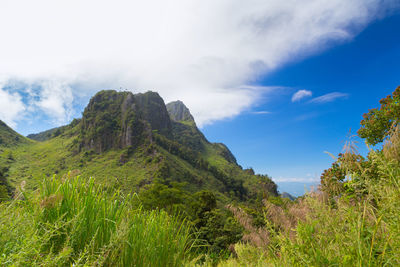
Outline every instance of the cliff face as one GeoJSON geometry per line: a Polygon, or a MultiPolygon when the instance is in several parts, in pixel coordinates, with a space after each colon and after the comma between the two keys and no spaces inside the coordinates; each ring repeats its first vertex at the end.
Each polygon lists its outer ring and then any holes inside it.
{"type": "Polygon", "coordinates": [[[184,104],[183,102],[178,100],[179,101],[176,101],[168,103],[166,107],[170,116],[170,117],[173,121],[180,122],[184,121],[189,122],[193,122],[194,124],[194,119],[189,110],[184,104]]]}
{"type": "Polygon", "coordinates": [[[140,114],[141,118],[146,121],[150,124],[152,130],[155,130],[160,133],[165,135],[169,135],[171,131],[171,121],[165,104],[163,100],[158,93],[154,92],[146,92],[148,93],[134,95],[135,100],[137,104],[137,109],[140,114]]]}
{"type": "MultiPolygon", "coordinates": [[[[189,110],[182,101],[175,101],[166,105],[158,93],[152,92],[133,94],[130,92],[120,92],[109,90],[97,93],[90,101],[84,112],[80,128],[80,147],[89,150],[93,150],[99,153],[112,149],[119,149],[138,146],[146,140],[152,142],[154,133],[160,134],[185,146],[198,152],[204,152],[205,144],[209,144],[203,134],[199,131],[189,110]]],[[[222,144],[213,144],[217,152],[229,162],[236,164],[236,160],[227,147],[222,144]]]]}
{"type": "Polygon", "coordinates": [[[146,139],[151,140],[152,130],[167,135],[171,132],[171,122],[163,100],[157,93],[151,92],[135,95],[130,92],[118,92],[109,90],[97,93],[90,101],[83,114],[80,133],[81,141],[81,148],[92,149],[99,153],[111,149],[118,149],[130,146],[134,147],[138,145],[146,139]]]}

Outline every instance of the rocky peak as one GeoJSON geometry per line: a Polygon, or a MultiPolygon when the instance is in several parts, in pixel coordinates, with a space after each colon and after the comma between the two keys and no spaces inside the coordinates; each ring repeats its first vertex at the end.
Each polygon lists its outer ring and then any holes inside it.
{"type": "Polygon", "coordinates": [[[151,130],[155,130],[163,134],[168,135],[171,130],[171,122],[163,100],[156,92],[149,92],[142,94],[133,94],[130,92],[119,92],[112,90],[98,92],[90,101],[83,114],[81,126],[81,147],[88,149],[92,149],[98,152],[102,152],[114,148],[122,148],[130,146],[137,146],[145,139],[151,139],[151,130]]]}
{"type": "Polygon", "coordinates": [[[165,104],[163,100],[158,93],[150,91],[149,92],[136,94],[134,96],[137,106],[142,118],[146,121],[150,123],[152,130],[156,130],[160,133],[167,135],[171,132],[171,121],[165,104]]]}
{"type": "Polygon", "coordinates": [[[184,121],[190,122],[194,122],[194,119],[189,110],[184,104],[183,102],[178,100],[179,101],[176,101],[168,103],[166,107],[170,117],[173,121],[181,122],[184,121]]]}

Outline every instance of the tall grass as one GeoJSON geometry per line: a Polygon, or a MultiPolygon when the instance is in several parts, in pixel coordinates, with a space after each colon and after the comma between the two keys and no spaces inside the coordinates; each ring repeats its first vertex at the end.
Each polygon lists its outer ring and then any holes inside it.
{"type": "Polygon", "coordinates": [[[86,183],[82,177],[70,178],[61,183],[55,176],[53,178],[44,180],[41,192],[39,213],[40,215],[38,227],[44,231],[48,231],[57,226],[57,234],[52,238],[51,247],[59,249],[66,241],[73,250],[75,254],[81,253],[87,246],[87,244],[91,244],[90,248],[92,252],[96,251],[110,242],[112,236],[116,229],[121,223],[127,211],[127,201],[120,196],[119,191],[111,196],[104,196],[102,185],[95,185],[94,179],[90,178],[86,183]]]}
{"type": "MultiPolygon", "coordinates": [[[[0,203],[0,266],[181,266],[198,264],[192,250],[195,239],[191,234],[191,228],[180,218],[172,217],[163,211],[148,211],[138,208],[134,198],[116,192],[110,196],[102,186],[95,183],[94,179],[68,176],[62,179],[52,178],[45,179],[37,192],[25,193],[22,186],[17,192],[15,199],[7,203],[0,203]]],[[[228,206],[246,230],[241,243],[235,245],[235,256],[219,263],[219,266],[400,266],[400,131],[396,130],[381,151],[371,151],[367,160],[361,160],[354,150],[349,150],[339,165],[346,173],[347,180],[338,182],[341,194],[334,194],[334,190],[310,194],[292,203],[285,201],[283,206],[276,202],[265,200],[263,213],[265,218],[265,225],[260,227],[252,222],[252,217],[246,214],[246,209],[228,206]]],[[[205,266],[215,266],[215,261],[209,257],[204,256],[205,266]]]]}
{"type": "Polygon", "coordinates": [[[182,266],[183,262],[189,257],[190,235],[189,228],[184,226],[177,218],[172,218],[165,212],[152,211],[150,212],[139,211],[131,214],[129,221],[126,226],[128,230],[119,237],[117,249],[112,252],[108,260],[110,262],[118,263],[122,266],[182,266]]]}
{"type": "Polygon", "coordinates": [[[192,239],[188,225],[183,221],[172,217],[162,211],[146,211],[132,208],[132,199],[117,192],[111,196],[106,194],[101,185],[96,185],[93,179],[86,180],[78,176],[62,180],[55,178],[45,179],[39,192],[29,195],[25,195],[24,200],[18,199],[0,206],[0,266],[68,266],[72,264],[76,266],[90,265],[99,266],[181,266],[189,259],[192,239]]]}
{"type": "MultiPolygon", "coordinates": [[[[266,201],[264,211],[266,226],[248,233],[254,235],[267,232],[265,241],[262,245],[251,239],[235,246],[237,256],[219,264],[222,266],[400,266],[400,139],[400,131],[396,130],[381,151],[370,151],[367,161],[358,163],[359,157],[355,151],[348,151],[340,165],[346,172],[347,180],[343,182],[345,191],[338,195],[332,195],[322,192],[310,194],[305,197],[294,202],[288,207],[282,208],[266,201]]],[[[236,213],[240,220],[243,215],[236,213]]]]}

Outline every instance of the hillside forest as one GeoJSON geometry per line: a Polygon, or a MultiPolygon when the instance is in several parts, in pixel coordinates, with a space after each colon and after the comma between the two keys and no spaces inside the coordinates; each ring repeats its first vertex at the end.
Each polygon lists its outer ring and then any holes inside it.
{"type": "Polygon", "coordinates": [[[348,139],[341,154],[335,155],[334,163],[322,173],[319,188],[298,198],[279,193],[276,185],[268,175],[255,173],[253,169],[240,167],[227,145],[209,142],[198,128],[188,108],[180,100],[166,104],[157,92],[135,94],[110,90],[99,92],[91,98],[82,115],[67,125],[24,137],[0,121],[0,266],[400,266],[400,86],[392,94],[381,100],[378,108],[371,109],[362,116],[358,136],[364,140],[369,149],[368,155],[360,155],[356,147],[362,145],[348,139]]]}

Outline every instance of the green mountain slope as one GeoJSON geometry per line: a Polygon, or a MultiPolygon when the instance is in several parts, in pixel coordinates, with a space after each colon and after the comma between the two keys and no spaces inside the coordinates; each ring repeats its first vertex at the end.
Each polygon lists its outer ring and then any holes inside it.
{"type": "Polygon", "coordinates": [[[21,144],[32,143],[30,140],[19,134],[12,129],[8,126],[2,121],[0,119],[0,148],[3,147],[12,147],[21,144]]]}
{"type": "Polygon", "coordinates": [[[0,119],[0,202],[5,199],[6,199],[10,196],[12,191],[12,187],[8,180],[8,174],[9,166],[15,162],[13,150],[17,147],[21,145],[32,145],[34,142],[17,133],[9,127],[2,121],[0,119]]]}
{"type": "Polygon", "coordinates": [[[42,142],[50,139],[57,136],[63,131],[66,126],[60,126],[62,127],[58,127],[47,130],[36,134],[30,134],[26,137],[33,140],[42,142]]]}
{"type": "Polygon", "coordinates": [[[11,185],[16,186],[26,180],[26,188],[35,189],[44,176],[56,174],[61,177],[70,171],[86,176],[92,176],[108,190],[121,187],[125,192],[137,191],[142,187],[155,181],[167,184],[174,182],[184,182],[186,191],[194,192],[205,189],[216,192],[220,200],[229,199],[246,200],[261,195],[270,194],[277,195],[276,186],[267,176],[257,175],[250,171],[244,170],[236,163],[236,159],[225,145],[210,143],[198,129],[189,110],[179,101],[165,105],[161,97],[154,91],[135,95],[129,92],[110,91],[98,92],[90,101],[83,113],[82,119],[75,120],[69,125],[30,136],[37,140],[45,140],[41,142],[29,141],[15,133],[13,138],[6,134],[0,134],[1,140],[8,140],[6,146],[16,145],[12,151],[13,160],[5,160],[9,156],[3,151],[0,156],[0,160],[7,169],[6,174],[11,185]],[[24,141],[16,143],[18,138],[24,141]]]}

